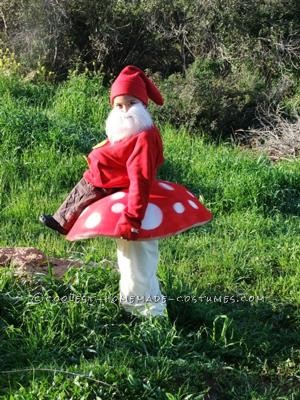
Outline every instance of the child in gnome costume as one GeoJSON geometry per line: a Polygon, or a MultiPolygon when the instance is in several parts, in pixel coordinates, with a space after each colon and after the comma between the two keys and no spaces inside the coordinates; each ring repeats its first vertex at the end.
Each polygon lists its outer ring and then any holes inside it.
{"type": "Polygon", "coordinates": [[[59,208],[53,215],[40,215],[40,222],[64,235],[68,233],[83,210],[89,205],[98,200],[122,189],[128,189],[128,200],[127,205],[122,212],[115,229],[114,233],[117,238],[117,256],[120,275],[120,304],[130,313],[140,315],[164,315],[166,306],[165,299],[161,293],[158,280],[156,275],[158,262],[158,240],[138,240],[142,221],[144,217],[149,198],[149,194],[158,169],[163,162],[163,147],[159,131],[154,125],[147,109],[149,99],[159,105],[163,105],[163,99],[158,89],[142,70],[134,66],[126,66],[112,84],[110,96],[110,101],[112,108],[106,121],[106,131],[107,139],[94,147],[87,159],[89,167],[84,173],[82,178],[73,189],[59,208]]]}

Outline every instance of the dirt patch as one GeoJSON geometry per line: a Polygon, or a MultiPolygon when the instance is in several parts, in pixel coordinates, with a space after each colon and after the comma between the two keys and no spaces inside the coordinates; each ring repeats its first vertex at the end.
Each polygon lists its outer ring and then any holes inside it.
{"type": "MultiPolygon", "coordinates": [[[[29,276],[36,273],[43,273],[47,274],[50,266],[52,267],[53,275],[59,278],[63,277],[67,270],[71,267],[81,267],[87,264],[79,260],[66,259],[49,257],[40,250],[33,247],[10,247],[8,248],[0,248],[0,267],[7,267],[12,266],[16,275],[23,276],[29,276]]],[[[89,263],[88,266],[99,266],[105,262],[109,265],[115,267],[113,263],[108,260],[102,260],[98,263],[89,263]]]]}

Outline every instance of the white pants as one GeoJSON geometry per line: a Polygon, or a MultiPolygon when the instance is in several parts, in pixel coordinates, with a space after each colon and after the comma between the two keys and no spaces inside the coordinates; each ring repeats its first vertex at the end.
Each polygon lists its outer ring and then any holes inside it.
{"type": "Polygon", "coordinates": [[[163,315],[166,308],[166,298],[161,293],[158,279],[156,275],[159,257],[158,240],[140,241],[128,241],[121,239],[117,239],[117,257],[120,276],[120,304],[127,311],[135,315],[154,316],[163,315]]]}

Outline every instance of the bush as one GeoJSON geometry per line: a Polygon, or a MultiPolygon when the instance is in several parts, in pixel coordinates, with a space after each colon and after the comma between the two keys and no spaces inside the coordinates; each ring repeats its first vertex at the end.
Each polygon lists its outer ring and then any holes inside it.
{"type": "Polygon", "coordinates": [[[290,95],[285,97],[282,102],[283,107],[291,118],[296,117],[300,115],[300,79],[296,79],[298,80],[292,80],[291,82],[291,86],[290,95]]]}
{"type": "MultiPolygon", "coordinates": [[[[299,44],[300,14],[299,3],[292,0],[229,0],[203,0],[195,2],[188,0],[175,0],[171,2],[160,0],[144,0],[127,2],[123,0],[68,0],[56,1],[28,0],[24,2],[13,0],[2,0],[0,18],[0,47],[9,47],[17,56],[6,52],[2,53],[2,64],[16,73],[20,70],[17,60],[21,60],[28,79],[41,82],[42,78],[53,79],[48,71],[54,71],[56,80],[68,79],[71,70],[101,72],[101,85],[110,85],[111,81],[126,64],[134,64],[146,70],[156,78],[167,100],[161,111],[152,109],[159,121],[169,121],[178,125],[183,125],[190,130],[204,130],[216,137],[251,128],[260,128],[256,112],[263,106],[275,110],[279,105],[289,118],[296,118],[299,108],[299,88],[300,48],[299,44]]],[[[93,99],[96,84],[91,75],[91,84],[79,77],[71,82],[76,89],[69,99],[67,86],[63,88],[61,94],[56,97],[54,107],[59,127],[69,135],[75,125],[92,140],[101,112],[106,113],[106,105],[101,105],[97,112],[94,105],[90,111],[85,104],[85,94],[81,97],[81,93],[90,93],[93,99]],[[86,123],[78,125],[80,119],[86,123]],[[68,128],[63,120],[69,122],[68,128]]],[[[26,89],[24,95],[29,100],[31,89],[26,89]]]]}
{"type": "Polygon", "coordinates": [[[153,110],[159,120],[163,122],[170,121],[177,125],[182,125],[190,130],[199,129],[216,135],[227,134],[240,127],[247,127],[253,118],[256,104],[261,96],[261,92],[265,85],[264,80],[254,68],[249,68],[245,63],[228,68],[223,62],[211,59],[197,59],[188,69],[186,75],[176,73],[160,83],[165,99],[165,105],[159,110],[153,110]]]}
{"type": "Polygon", "coordinates": [[[117,74],[124,65],[132,63],[167,76],[176,72],[184,72],[195,59],[210,57],[225,61],[230,64],[239,61],[250,62],[269,78],[280,75],[283,70],[295,71],[299,66],[299,42],[297,33],[299,29],[299,3],[292,0],[249,0],[232,0],[225,2],[221,0],[203,0],[195,2],[188,0],[175,0],[171,2],[156,0],[127,1],[123,0],[102,1],[94,0],[63,0],[59,2],[36,0],[21,2],[14,0],[2,0],[0,22],[0,43],[15,51],[28,67],[36,68],[39,62],[56,72],[60,77],[66,77],[69,69],[74,69],[76,65],[87,66],[91,69],[102,69],[106,74],[108,79],[117,74]]]}

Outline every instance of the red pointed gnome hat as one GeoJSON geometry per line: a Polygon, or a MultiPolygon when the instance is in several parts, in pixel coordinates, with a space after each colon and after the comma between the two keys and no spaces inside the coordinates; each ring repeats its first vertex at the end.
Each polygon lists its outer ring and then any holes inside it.
{"type": "Polygon", "coordinates": [[[158,89],[154,84],[145,74],[142,70],[135,66],[129,65],[124,68],[120,73],[113,83],[111,88],[110,101],[113,105],[113,99],[118,96],[124,95],[128,95],[136,97],[140,100],[147,106],[149,97],[153,102],[159,105],[163,105],[163,99],[158,89]]]}

